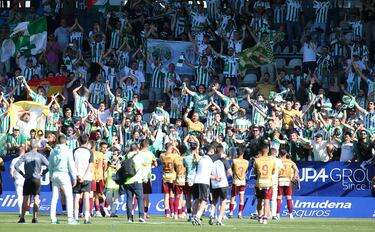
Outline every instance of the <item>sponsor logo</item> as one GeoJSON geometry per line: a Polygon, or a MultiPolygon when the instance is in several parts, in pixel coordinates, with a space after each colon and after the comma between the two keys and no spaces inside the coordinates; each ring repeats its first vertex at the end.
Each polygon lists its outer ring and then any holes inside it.
{"type": "MultiPolygon", "coordinates": [[[[307,217],[327,217],[331,216],[332,210],[338,209],[343,210],[351,210],[352,208],[352,204],[351,202],[343,201],[332,201],[328,200],[324,201],[305,201],[297,200],[294,204],[294,208],[293,213],[295,217],[300,217],[298,218],[307,217]]],[[[284,210],[283,210],[281,215],[284,216],[288,216],[289,214],[288,210],[286,209],[284,210]]],[[[284,207],[287,208],[287,206],[284,207]]]]}
{"type": "Polygon", "coordinates": [[[301,182],[321,182],[325,183],[328,182],[341,183],[343,190],[364,190],[368,191],[371,187],[371,179],[370,174],[368,169],[365,170],[360,168],[355,169],[341,168],[334,168],[330,170],[327,170],[323,168],[319,170],[310,167],[308,168],[301,168],[301,182]]]}
{"type": "Polygon", "coordinates": [[[339,209],[337,208],[344,209],[351,209],[352,205],[352,203],[350,202],[335,202],[327,200],[322,202],[303,201],[297,200],[294,204],[294,208],[302,208],[321,209],[327,209],[325,208],[332,209],[339,209]]]}
{"type": "MultiPolygon", "coordinates": [[[[0,197],[0,208],[4,209],[2,210],[7,209],[4,211],[18,211],[18,199],[16,194],[4,194],[4,196],[2,197],[0,197]]],[[[39,201],[39,211],[49,211],[50,209],[50,200],[47,201],[47,197],[41,197],[39,201]]],[[[31,202],[30,205],[31,209],[33,206],[33,202],[31,202]]]]}

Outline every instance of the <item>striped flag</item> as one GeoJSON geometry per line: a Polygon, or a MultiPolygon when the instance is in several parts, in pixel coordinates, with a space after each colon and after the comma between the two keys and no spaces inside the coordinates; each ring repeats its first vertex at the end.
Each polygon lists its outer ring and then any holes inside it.
{"type": "Polygon", "coordinates": [[[47,41],[47,24],[46,17],[42,17],[32,22],[22,22],[17,25],[14,29],[10,35],[10,38],[3,41],[0,52],[1,62],[5,62],[7,60],[12,56],[15,56],[18,51],[22,50],[26,53],[33,54],[33,55],[41,53],[42,51],[46,49],[47,41]]]}
{"type": "Polygon", "coordinates": [[[243,73],[248,69],[252,68],[256,68],[260,66],[261,65],[268,64],[272,63],[274,59],[272,50],[261,44],[257,44],[256,46],[246,49],[240,53],[239,54],[240,61],[239,64],[239,70],[242,74],[243,73]]]}

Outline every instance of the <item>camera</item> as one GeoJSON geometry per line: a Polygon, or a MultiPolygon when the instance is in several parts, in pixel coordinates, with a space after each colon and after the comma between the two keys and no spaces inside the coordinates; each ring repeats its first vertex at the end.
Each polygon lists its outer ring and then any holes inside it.
{"type": "Polygon", "coordinates": [[[22,82],[24,80],[24,76],[19,76],[15,77],[18,82],[22,82]]]}

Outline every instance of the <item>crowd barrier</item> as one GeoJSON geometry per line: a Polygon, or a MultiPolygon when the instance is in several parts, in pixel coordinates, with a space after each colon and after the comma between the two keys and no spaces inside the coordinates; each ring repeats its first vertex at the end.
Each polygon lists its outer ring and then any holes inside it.
{"type": "MultiPolygon", "coordinates": [[[[371,181],[375,174],[375,166],[370,165],[365,169],[361,168],[359,163],[352,163],[332,162],[328,163],[316,162],[297,162],[300,172],[301,186],[300,190],[295,189],[294,194],[294,208],[296,217],[322,217],[365,218],[375,217],[375,198],[371,198],[371,181]]],[[[4,157],[6,170],[3,173],[3,190],[4,192],[0,198],[0,212],[17,212],[17,198],[15,192],[14,185],[9,173],[9,167],[13,157],[4,157]]],[[[161,165],[153,169],[152,180],[153,193],[150,197],[150,214],[161,214],[164,212],[163,203],[161,172],[161,165]]],[[[255,182],[253,169],[250,165],[247,175],[247,180],[245,216],[255,211],[255,205],[252,205],[254,192],[254,186],[255,182]]],[[[41,211],[49,211],[51,197],[49,175],[47,174],[42,178],[41,211]]],[[[118,208],[119,214],[125,213],[125,201],[121,200],[118,208]]],[[[282,217],[289,215],[284,201],[281,212],[282,217]]]]}

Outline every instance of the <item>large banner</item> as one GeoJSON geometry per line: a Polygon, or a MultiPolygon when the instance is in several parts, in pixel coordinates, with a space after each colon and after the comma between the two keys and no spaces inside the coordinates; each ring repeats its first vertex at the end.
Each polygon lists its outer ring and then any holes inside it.
{"type": "MultiPolygon", "coordinates": [[[[50,96],[59,92],[62,92],[66,81],[66,77],[64,76],[59,76],[55,77],[52,77],[44,79],[39,79],[31,80],[27,82],[31,89],[35,92],[37,92],[37,88],[40,86],[41,86],[46,90],[47,96],[50,96]]],[[[29,99],[31,99],[29,95],[29,99]]]]}
{"type": "MultiPolygon", "coordinates": [[[[340,198],[330,197],[305,197],[297,196],[293,198],[294,208],[294,217],[297,218],[375,218],[375,198],[356,198],[344,197],[340,198]]],[[[18,211],[17,197],[15,191],[6,191],[0,198],[0,212],[15,212],[15,220],[17,220],[16,212],[18,211]]],[[[156,193],[150,195],[149,214],[156,215],[154,214],[163,215],[164,213],[164,194],[156,193]]],[[[45,213],[49,213],[51,200],[51,192],[42,192],[40,198],[40,212],[45,213]]],[[[256,204],[252,204],[253,196],[246,195],[243,216],[248,216],[256,211],[256,204]]],[[[121,215],[126,215],[126,199],[124,195],[122,195],[119,200],[119,204],[117,208],[117,213],[121,215]]],[[[282,217],[289,217],[286,201],[283,200],[280,213],[282,217]]],[[[226,208],[226,213],[229,213],[229,204],[230,200],[228,196],[226,208]]],[[[234,213],[237,214],[238,210],[238,198],[234,209],[234,213]]],[[[57,203],[57,212],[61,212],[61,204],[57,203]]],[[[137,205],[134,211],[135,216],[139,213],[137,205]]],[[[206,214],[208,217],[208,210],[210,206],[209,203],[206,207],[206,214]]]]}
{"type": "Polygon", "coordinates": [[[11,104],[9,112],[10,118],[10,124],[12,128],[16,126],[20,129],[21,133],[28,135],[31,129],[42,130],[44,131],[45,127],[46,117],[49,113],[49,108],[45,105],[30,101],[19,101],[11,104]],[[30,114],[28,116],[24,114],[30,114]]]}
{"type": "MultiPolygon", "coordinates": [[[[160,57],[162,65],[167,69],[170,63],[174,63],[176,66],[176,72],[180,74],[188,74],[192,75],[194,70],[189,67],[185,65],[178,67],[177,64],[181,56],[184,55],[185,59],[191,63],[195,65],[195,60],[194,45],[190,42],[176,41],[149,39],[147,42],[147,60],[152,63],[156,58],[160,57]]],[[[146,73],[152,73],[151,65],[147,65],[146,73]]]]}
{"type": "MultiPolygon", "coordinates": [[[[362,169],[358,163],[354,163],[332,162],[328,163],[316,162],[298,162],[297,164],[299,167],[301,183],[301,190],[295,190],[293,195],[300,196],[335,197],[371,197],[371,181],[375,174],[375,166],[373,165],[368,166],[367,169],[362,169]]],[[[6,171],[2,173],[3,175],[3,191],[15,191],[14,186],[9,175],[9,168],[12,157],[3,157],[4,159],[6,171]]],[[[152,183],[153,193],[162,193],[162,177],[161,173],[162,169],[161,165],[160,165],[152,170],[152,183]]],[[[247,174],[247,182],[246,195],[254,195],[254,186],[255,182],[254,177],[254,173],[251,165],[247,174]]],[[[47,173],[42,179],[42,191],[50,191],[50,185],[49,176],[47,173]]]]}

